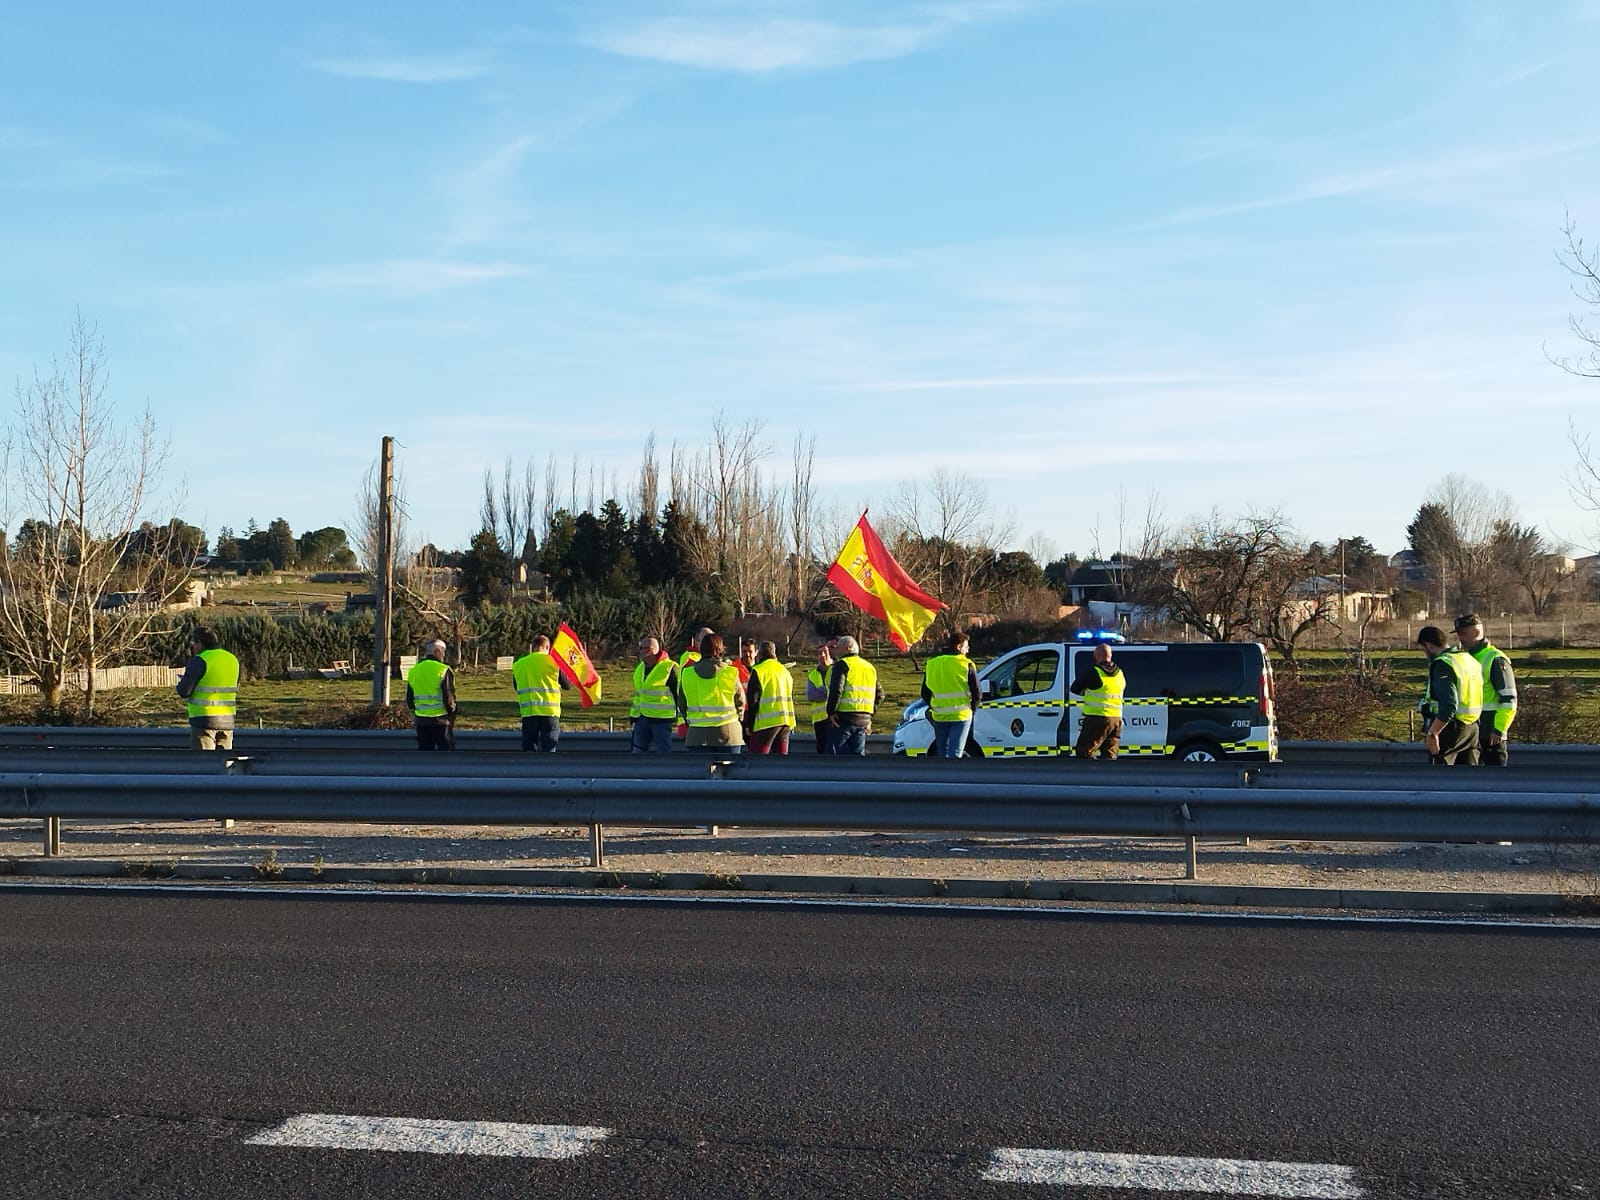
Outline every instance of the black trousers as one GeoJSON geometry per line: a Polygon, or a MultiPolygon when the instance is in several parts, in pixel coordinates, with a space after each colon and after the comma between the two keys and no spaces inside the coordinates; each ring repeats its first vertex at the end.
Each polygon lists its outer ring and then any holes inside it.
{"type": "Polygon", "coordinates": [[[447,720],[436,718],[416,718],[415,725],[419,751],[448,751],[454,749],[453,732],[453,724],[447,720]]]}
{"type": "Polygon", "coordinates": [[[1430,763],[1436,765],[1477,766],[1479,761],[1479,733],[1477,727],[1478,722],[1463,722],[1453,718],[1440,733],[1438,754],[1430,756],[1430,763]]]}
{"type": "Polygon", "coordinates": [[[1499,746],[1490,746],[1489,740],[1494,731],[1492,717],[1488,714],[1483,714],[1477,723],[1479,728],[1479,764],[1487,766],[1508,766],[1508,746],[1507,735],[1502,734],[1499,746]]]}

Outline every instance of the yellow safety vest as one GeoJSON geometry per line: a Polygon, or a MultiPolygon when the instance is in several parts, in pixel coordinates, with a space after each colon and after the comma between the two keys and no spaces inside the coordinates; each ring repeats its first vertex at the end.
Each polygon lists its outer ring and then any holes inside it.
{"type": "Polygon", "coordinates": [[[677,704],[669,683],[676,665],[669,657],[663,657],[646,673],[643,661],[636,664],[633,676],[634,695],[630,708],[630,716],[670,721],[676,717],[677,704]]]}
{"type": "Polygon", "coordinates": [[[1491,684],[1491,671],[1496,660],[1510,660],[1504,652],[1486,642],[1476,650],[1468,653],[1480,664],[1482,675],[1483,699],[1482,711],[1495,714],[1493,721],[1496,730],[1503,733],[1510,727],[1518,708],[1517,694],[1513,691],[1507,696],[1502,696],[1491,684]],[[1505,714],[1503,721],[1501,714],[1505,714]]]}
{"type": "Polygon", "coordinates": [[[561,712],[560,673],[553,656],[546,652],[530,652],[513,662],[512,674],[521,717],[559,717],[561,712]]]}
{"type": "Polygon", "coordinates": [[[755,664],[753,671],[760,682],[759,704],[752,728],[757,731],[778,726],[794,728],[796,724],[793,703],[793,680],[788,668],[774,658],[755,664]]]}
{"type": "Polygon", "coordinates": [[[925,671],[925,683],[931,695],[929,711],[932,720],[939,722],[953,722],[969,720],[973,714],[969,684],[969,675],[972,664],[968,656],[957,654],[946,654],[929,659],[925,671]]]}
{"type": "Polygon", "coordinates": [[[700,660],[702,656],[698,650],[693,648],[686,649],[678,660],[678,665],[681,671],[686,671],[689,666],[700,660]]]}
{"type": "Polygon", "coordinates": [[[820,700],[812,701],[810,709],[810,719],[814,725],[827,721],[826,695],[828,683],[820,668],[812,668],[807,675],[808,682],[822,691],[824,697],[820,700]]]}
{"type": "MultiPolygon", "coordinates": [[[[1458,694],[1458,707],[1452,718],[1467,723],[1476,723],[1483,708],[1484,685],[1482,668],[1472,656],[1459,648],[1448,648],[1440,657],[1456,677],[1458,694]]],[[[1441,718],[1445,717],[1443,713],[1436,713],[1441,718]]]]}
{"type": "Polygon", "coordinates": [[[206,666],[202,675],[187,700],[187,713],[190,718],[221,716],[234,716],[236,709],[240,666],[235,654],[220,648],[211,648],[200,652],[198,656],[206,666]]]}
{"type": "Polygon", "coordinates": [[[1119,669],[1109,674],[1097,664],[1093,664],[1100,679],[1099,687],[1087,690],[1084,694],[1082,704],[1083,715],[1121,719],[1126,679],[1125,674],[1119,669]]]}
{"type": "Polygon", "coordinates": [[[680,676],[680,686],[684,696],[688,725],[700,728],[719,727],[736,721],[738,716],[734,698],[740,687],[737,671],[731,662],[724,664],[710,680],[693,670],[683,671],[680,676]]]}
{"type": "Polygon", "coordinates": [[[856,655],[846,655],[839,660],[845,665],[845,677],[836,709],[836,713],[872,713],[875,708],[877,671],[872,665],[856,655]]]}
{"type": "Polygon", "coordinates": [[[428,718],[442,718],[448,715],[443,696],[442,680],[450,669],[448,665],[437,659],[425,658],[418,661],[408,672],[406,682],[412,693],[414,716],[428,718]]]}

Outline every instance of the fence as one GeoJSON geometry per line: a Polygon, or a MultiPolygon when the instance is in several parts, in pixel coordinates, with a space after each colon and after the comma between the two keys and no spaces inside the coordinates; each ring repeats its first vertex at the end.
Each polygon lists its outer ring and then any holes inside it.
{"type": "MultiPolygon", "coordinates": [[[[155,665],[132,665],[118,667],[94,669],[94,683],[97,691],[137,688],[171,688],[181,672],[171,667],[155,665]]],[[[41,690],[33,676],[0,675],[0,695],[37,695],[41,690]]],[[[85,690],[88,683],[88,673],[81,669],[67,673],[63,685],[70,689],[85,690]]]]}

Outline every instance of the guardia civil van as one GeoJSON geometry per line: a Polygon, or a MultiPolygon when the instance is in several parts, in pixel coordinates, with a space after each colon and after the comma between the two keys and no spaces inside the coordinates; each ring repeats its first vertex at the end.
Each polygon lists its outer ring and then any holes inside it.
{"type": "MultiPolygon", "coordinates": [[[[1259,643],[1197,642],[1189,643],[1128,643],[1114,646],[1114,657],[1126,678],[1120,755],[1162,757],[1191,762],[1276,759],[1278,746],[1273,707],[1273,675],[1265,648],[1259,643]]],[[[981,703],[974,716],[966,753],[990,758],[1071,755],[1082,717],[1082,698],[1069,693],[1069,685],[1091,663],[1097,637],[1091,634],[1078,641],[1030,644],[1005,652],[979,670],[981,703]]],[[[894,735],[893,753],[915,756],[928,754],[934,731],[920,699],[907,707],[894,735]]]]}

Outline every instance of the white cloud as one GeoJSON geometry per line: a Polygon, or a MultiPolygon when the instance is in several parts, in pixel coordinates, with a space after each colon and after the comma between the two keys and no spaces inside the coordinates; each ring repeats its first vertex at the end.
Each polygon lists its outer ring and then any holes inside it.
{"type": "Polygon", "coordinates": [[[521,276],[527,273],[525,268],[505,262],[478,263],[432,259],[409,259],[365,264],[354,264],[318,269],[302,278],[303,286],[326,290],[389,291],[404,295],[419,295],[521,276]]]}
{"type": "Polygon", "coordinates": [[[1283,207],[1312,201],[1384,191],[1402,191],[1412,188],[1433,188],[1471,178],[1507,174],[1508,169],[1534,162],[1589,151],[1596,145],[1596,138],[1579,138],[1526,146],[1508,150],[1464,150],[1415,161],[1329,175],[1271,195],[1215,205],[1187,207],[1142,224],[1141,229],[1168,228],[1222,217],[1283,207]]]}
{"type": "Polygon", "coordinates": [[[458,82],[482,77],[492,72],[492,65],[482,56],[474,54],[439,56],[358,56],[324,57],[307,60],[304,64],[310,69],[340,77],[404,83],[431,84],[458,82]]]}
{"type": "Polygon", "coordinates": [[[756,74],[784,71],[825,69],[907,56],[968,25],[1006,17],[1034,6],[1017,0],[967,0],[961,2],[913,7],[901,17],[872,24],[796,16],[752,14],[744,10],[660,18],[630,25],[615,25],[595,31],[586,40],[595,47],[618,55],[654,60],[706,70],[756,74]]]}

